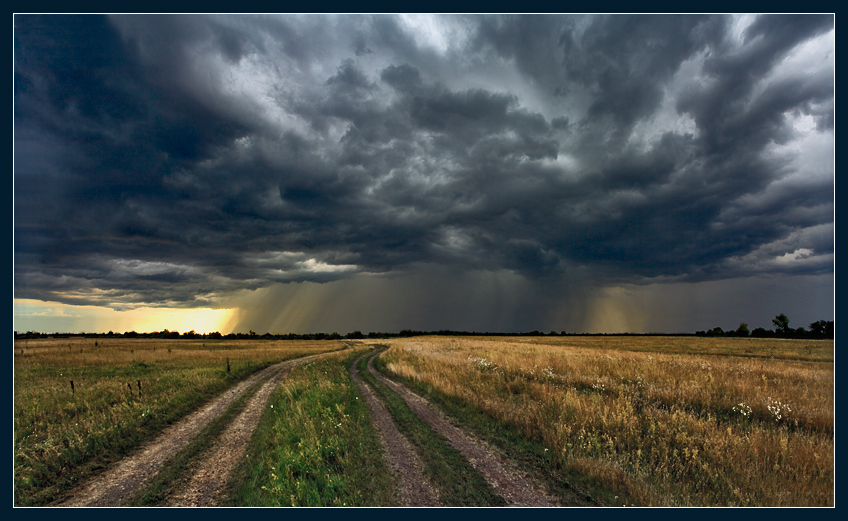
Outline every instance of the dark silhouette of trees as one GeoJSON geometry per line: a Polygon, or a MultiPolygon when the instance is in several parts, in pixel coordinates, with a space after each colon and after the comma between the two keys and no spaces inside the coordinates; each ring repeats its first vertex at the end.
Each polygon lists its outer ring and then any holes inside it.
{"type": "Polygon", "coordinates": [[[832,337],[834,333],[834,321],[829,321],[820,320],[809,324],[809,329],[811,334],[815,336],[832,337]]]}
{"type": "Polygon", "coordinates": [[[779,334],[789,336],[792,332],[792,330],[789,326],[789,318],[785,314],[781,313],[775,317],[772,321],[776,328],[776,332],[779,334]]]}
{"type": "Polygon", "coordinates": [[[767,330],[765,328],[759,327],[751,331],[751,336],[757,338],[765,338],[773,335],[773,331],[767,330]]]}
{"type": "Polygon", "coordinates": [[[806,338],[813,339],[834,338],[834,322],[822,320],[811,323],[808,330],[803,327],[794,329],[789,326],[789,319],[786,314],[780,313],[772,321],[776,329],[770,330],[759,327],[750,332],[747,323],[739,323],[739,327],[733,331],[723,331],[720,326],[706,331],[696,331],[695,336],[720,337],[743,337],[766,338],[806,338]]]}

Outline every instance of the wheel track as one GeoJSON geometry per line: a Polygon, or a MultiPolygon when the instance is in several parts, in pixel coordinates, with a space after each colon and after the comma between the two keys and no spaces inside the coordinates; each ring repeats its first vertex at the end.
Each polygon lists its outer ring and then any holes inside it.
{"type": "Polygon", "coordinates": [[[374,394],[370,388],[362,380],[356,367],[359,361],[364,357],[369,355],[373,358],[378,353],[366,352],[354,360],[349,367],[349,373],[352,379],[359,389],[371,414],[372,420],[378,432],[389,470],[395,478],[398,488],[398,499],[402,506],[441,506],[437,492],[424,475],[423,466],[412,445],[400,432],[385,405],[374,394]]]}
{"type": "Polygon", "coordinates": [[[558,506],[557,500],[545,492],[544,488],[486,443],[455,426],[438,410],[427,401],[400,384],[385,377],[374,369],[373,360],[383,351],[378,351],[370,356],[367,366],[368,371],[378,380],[400,395],[414,413],[426,423],[436,432],[445,437],[454,448],[458,450],[492,487],[500,495],[508,502],[509,506],[546,507],[558,506]]]}
{"type": "MultiPolygon", "coordinates": [[[[310,360],[331,354],[323,353],[284,361],[257,372],[225,392],[200,409],[167,428],[155,439],[145,444],[134,454],[125,458],[116,464],[80,486],[70,493],[71,498],[54,506],[76,507],[121,506],[159,472],[167,461],[185,448],[198,433],[212,421],[218,417],[253,385],[266,379],[268,380],[257,395],[268,389],[265,401],[270,397],[270,390],[294,367],[310,360]]],[[[240,414],[239,419],[257,402],[257,396],[253,396],[247,409],[240,414]]]]}
{"type": "Polygon", "coordinates": [[[243,411],[231,422],[227,428],[217,439],[210,449],[205,450],[201,460],[190,465],[190,477],[184,481],[166,497],[161,506],[216,506],[234,469],[245,453],[251,436],[258,426],[262,413],[265,409],[272,393],[294,366],[283,369],[269,378],[249,400],[243,411]]]}

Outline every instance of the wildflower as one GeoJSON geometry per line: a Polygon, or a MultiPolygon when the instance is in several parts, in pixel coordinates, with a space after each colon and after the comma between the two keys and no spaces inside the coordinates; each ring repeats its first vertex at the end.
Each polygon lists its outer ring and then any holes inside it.
{"type": "Polygon", "coordinates": [[[781,402],[768,396],[767,401],[767,408],[777,423],[786,415],[792,411],[789,405],[781,402]]]}
{"type": "Polygon", "coordinates": [[[733,407],[732,410],[739,413],[744,417],[748,417],[751,415],[752,411],[751,407],[743,403],[739,403],[738,405],[733,407]]]}

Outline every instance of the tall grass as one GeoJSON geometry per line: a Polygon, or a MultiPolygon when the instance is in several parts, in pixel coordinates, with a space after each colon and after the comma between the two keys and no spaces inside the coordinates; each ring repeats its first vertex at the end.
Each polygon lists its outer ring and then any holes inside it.
{"type": "Polygon", "coordinates": [[[89,474],[122,456],[236,381],[270,364],[287,359],[342,348],[339,342],[243,341],[239,342],[143,339],[53,339],[21,341],[15,343],[14,421],[15,437],[15,504],[19,506],[48,504],[89,474]]]}
{"type": "Polygon", "coordinates": [[[340,353],[321,361],[309,362],[292,370],[272,397],[248,450],[248,455],[237,471],[235,481],[228,503],[235,506],[395,506],[393,496],[394,486],[385,465],[380,442],[365,403],[348,375],[347,366],[364,350],[358,349],[351,353],[340,353]]]}
{"type": "Polygon", "coordinates": [[[479,339],[432,337],[424,339],[397,340],[382,357],[388,371],[480,410],[495,420],[544,445],[552,473],[578,473],[629,501],[645,505],[827,506],[834,503],[834,402],[832,342],[820,342],[807,354],[808,341],[724,340],[718,346],[713,339],[614,337],[606,349],[600,338],[521,339],[479,339]],[[812,362],[786,359],[792,354],[825,361],[812,362]],[[773,351],[786,358],[771,358],[773,351]],[[684,354],[687,350],[709,354],[684,354]]]}

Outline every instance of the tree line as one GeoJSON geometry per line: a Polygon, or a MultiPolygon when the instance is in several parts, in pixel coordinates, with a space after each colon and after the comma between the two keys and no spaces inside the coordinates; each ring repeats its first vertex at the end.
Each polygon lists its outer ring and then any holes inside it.
{"type": "Polygon", "coordinates": [[[834,339],[834,321],[819,320],[809,324],[809,328],[800,327],[796,329],[789,327],[789,318],[783,312],[771,320],[775,328],[770,330],[760,327],[750,331],[747,323],[739,323],[737,330],[724,331],[720,326],[706,331],[696,331],[695,336],[718,337],[744,337],[767,338],[795,338],[828,339],[834,339]]]}
{"type": "MultiPolygon", "coordinates": [[[[284,334],[267,332],[261,335],[251,329],[248,333],[235,332],[224,335],[219,332],[197,333],[194,330],[182,333],[166,329],[158,332],[142,332],[130,331],[122,333],[109,332],[105,333],[45,333],[36,331],[14,332],[14,339],[59,338],[81,337],[86,338],[140,338],[232,340],[257,339],[270,340],[329,340],[352,339],[376,339],[399,338],[430,335],[449,336],[684,336],[692,333],[617,333],[613,334],[601,333],[570,333],[565,331],[545,333],[537,330],[526,332],[475,332],[449,330],[427,331],[405,329],[398,332],[372,332],[364,333],[357,330],[343,335],[337,332],[327,333],[322,332],[301,334],[291,333],[284,334]]],[[[750,332],[747,323],[740,323],[736,330],[725,331],[718,327],[705,331],[696,331],[695,336],[720,337],[802,338],[834,338],[834,322],[821,320],[811,323],[808,329],[802,327],[795,329],[789,328],[789,318],[784,314],[779,314],[773,321],[775,329],[770,331],[759,327],[750,332]]]]}

